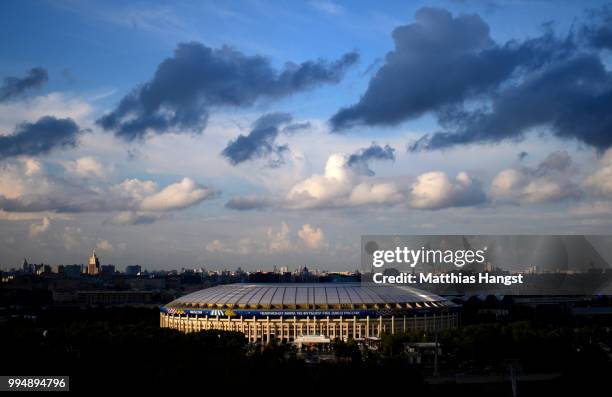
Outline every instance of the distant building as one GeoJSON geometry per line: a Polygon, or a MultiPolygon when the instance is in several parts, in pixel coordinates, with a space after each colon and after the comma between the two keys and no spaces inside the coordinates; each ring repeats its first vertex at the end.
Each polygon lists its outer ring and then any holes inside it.
{"type": "Polygon", "coordinates": [[[138,275],[142,270],[140,265],[127,265],[125,273],[128,275],[138,275]]]}
{"type": "Polygon", "coordinates": [[[23,261],[22,268],[23,272],[27,274],[33,274],[34,272],[34,266],[33,264],[29,264],[26,258],[25,257],[23,261]]]}
{"type": "Polygon", "coordinates": [[[101,268],[100,273],[103,275],[112,275],[114,274],[116,270],[114,265],[109,264],[107,265],[102,265],[101,268]]]}
{"type": "Polygon", "coordinates": [[[87,269],[87,274],[90,275],[98,275],[100,272],[100,262],[98,257],[96,256],[95,249],[94,249],[90,258],[89,259],[87,269]]]}
{"type": "Polygon", "coordinates": [[[58,274],[62,274],[66,276],[67,277],[78,277],[82,274],[82,269],[81,265],[73,264],[75,265],[59,265],[57,270],[58,274]]]}
{"type": "Polygon", "coordinates": [[[37,275],[48,274],[52,272],[52,269],[50,265],[46,265],[41,263],[42,264],[39,264],[35,265],[35,274],[37,275]]]}

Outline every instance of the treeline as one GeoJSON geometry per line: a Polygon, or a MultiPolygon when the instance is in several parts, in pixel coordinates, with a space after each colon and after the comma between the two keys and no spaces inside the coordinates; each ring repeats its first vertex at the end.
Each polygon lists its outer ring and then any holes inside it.
{"type": "Polygon", "coordinates": [[[248,388],[309,391],[314,392],[322,388],[358,391],[374,387],[376,379],[386,379],[390,376],[410,380],[415,390],[422,390],[424,384],[418,368],[411,367],[402,360],[390,358],[382,366],[380,360],[364,360],[353,342],[345,350],[339,349],[339,361],[310,365],[292,353],[290,346],[273,344],[262,348],[250,347],[240,332],[208,331],[186,334],[173,330],[160,328],[158,324],[158,312],[145,309],[114,309],[89,313],[75,312],[72,320],[65,312],[57,317],[46,315],[33,320],[17,318],[0,325],[0,339],[2,343],[2,374],[71,375],[71,390],[89,391],[144,390],[177,390],[199,388],[203,390],[248,388]]]}
{"type": "MultiPolygon", "coordinates": [[[[427,384],[424,379],[432,372],[409,364],[406,354],[406,343],[439,341],[442,351],[438,364],[443,375],[474,373],[506,373],[511,364],[519,374],[558,372],[560,379],[538,386],[543,390],[575,390],[606,381],[612,372],[608,348],[612,344],[610,328],[543,326],[526,321],[503,324],[471,325],[434,334],[416,333],[383,336],[379,351],[361,350],[355,341],[335,342],[332,350],[338,359],[313,365],[295,355],[289,345],[279,344],[256,348],[248,345],[242,334],[234,332],[208,331],[188,334],[158,327],[158,310],[125,308],[93,311],[53,312],[35,318],[10,318],[0,325],[2,375],[71,375],[71,390],[92,391],[115,391],[119,390],[154,391],[198,388],[204,390],[245,388],[252,390],[311,392],[336,389],[358,391],[377,390],[387,384],[433,395],[444,390],[456,390],[427,384]]],[[[505,385],[498,385],[504,396],[510,389],[505,385]]],[[[478,390],[470,388],[471,395],[478,395],[478,390]]]]}

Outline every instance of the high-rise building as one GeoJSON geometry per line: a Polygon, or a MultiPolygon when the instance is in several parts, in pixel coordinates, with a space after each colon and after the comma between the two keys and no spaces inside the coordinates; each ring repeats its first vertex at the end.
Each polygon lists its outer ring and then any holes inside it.
{"type": "Polygon", "coordinates": [[[142,270],[141,266],[139,265],[127,265],[125,273],[128,275],[134,276],[139,274],[142,270]]]}
{"type": "Polygon", "coordinates": [[[103,265],[102,264],[100,273],[103,275],[113,275],[115,272],[115,266],[111,264],[106,264],[108,265],[103,265]]]}
{"type": "Polygon", "coordinates": [[[24,257],[22,268],[23,272],[27,274],[33,274],[34,272],[34,265],[29,263],[28,262],[24,257]]]}
{"type": "Polygon", "coordinates": [[[88,263],[87,272],[88,275],[98,275],[100,272],[100,262],[98,257],[96,256],[95,249],[94,249],[88,263]]]}

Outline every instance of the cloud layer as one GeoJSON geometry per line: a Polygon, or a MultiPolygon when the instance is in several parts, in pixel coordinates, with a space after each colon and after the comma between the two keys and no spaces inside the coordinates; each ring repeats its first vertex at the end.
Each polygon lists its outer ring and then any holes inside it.
{"type": "Polygon", "coordinates": [[[215,190],[198,184],[189,178],[184,178],[180,181],[161,188],[156,182],[138,179],[127,179],[120,183],[108,185],[88,185],[59,177],[47,172],[40,162],[32,159],[3,164],[0,179],[0,209],[9,212],[40,212],[44,211],[66,213],[97,212],[135,212],[132,216],[124,215],[118,217],[116,223],[135,224],[158,218],[153,216],[147,217],[147,213],[158,213],[179,210],[195,205],[205,200],[215,198],[219,193],[215,190]]]}

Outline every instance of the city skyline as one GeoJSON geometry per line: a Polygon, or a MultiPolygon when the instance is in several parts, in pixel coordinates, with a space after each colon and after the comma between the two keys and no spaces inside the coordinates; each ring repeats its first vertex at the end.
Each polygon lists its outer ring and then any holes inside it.
{"type": "Polygon", "coordinates": [[[308,2],[170,3],[45,1],[0,3],[0,32],[11,39],[0,50],[0,267],[18,267],[25,256],[34,263],[83,264],[93,248],[106,263],[173,269],[199,264],[245,268],[319,264],[325,270],[354,270],[360,261],[360,236],[368,234],[605,234],[612,230],[612,125],[608,110],[612,104],[612,79],[610,59],[612,9],[601,2],[448,1],[433,2],[308,2]]]}

